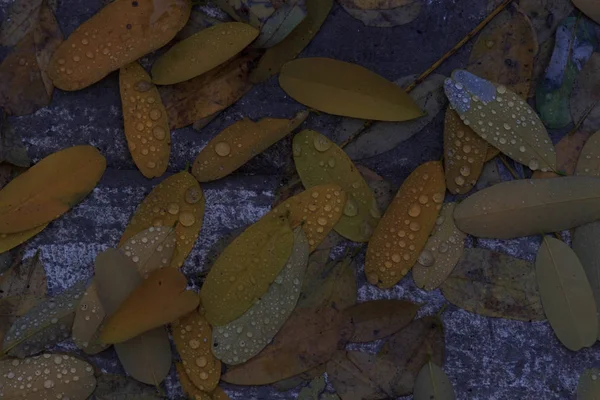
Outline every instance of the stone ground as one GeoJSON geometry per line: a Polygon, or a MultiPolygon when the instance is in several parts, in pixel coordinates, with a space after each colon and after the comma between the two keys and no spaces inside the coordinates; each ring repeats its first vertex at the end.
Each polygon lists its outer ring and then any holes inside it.
{"type": "MultiPolygon", "coordinates": [[[[87,89],[71,93],[56,91],[51,105],[31,115],[9,120],[23,139],[34,162],[60,149],[77,144],[90,144],[99,148],[108,160],[108,168],[97,188],[79,205],[59,219],[26,245],[28,257],[39,248],[47,271],[51,293],[56,293],[91,274],[96,253],[116,245],[136,206],[160,180],[146,180],[136,169],[128,152],[123,133],[117,74],[113,74],[87,89]]],[[[454,385],[458,400],[573,399],[579,375],[585,368],[600,367],[600,348],[596,346],[574,353],[560,345],[547,322],[527,323],[479,316],[450,305],[442,316],[446,333],[445,370],[454,385]]],[[[337,4],[320,32],[305,51],[302,56],[325,56],[360,64],[392,80],[406,75],[421,73],[483,19],[486,13],[486,1],[452,0],[424,0],[423,10],[418,18],[408,25],[392,28],[368,28],[350,16],[337,4]]],[[[207,250],[221,235],[254,222],[269,210],[282,168],[291,158],[289,141],[284,141],[252,161],[235,175],[203,186],[206,196],[206,212],[202,233],[183,270],[190,278],[204,269],[207,250]]],[[[290,117],[302,107],[284,94],[275,78],[256,87],[199,133],[189,127],[173,132],[173,148],[169,168],[169,174],[183,169],[218,131],[242,117],[290,117]]],[[[443,112],[420,133],[390,152],[362,162],[398,187],[409,173],[423,162],[441,158],[443,112]]],[[[425,303],[420,315],[433,314],[446,302],[439,291],[425,292],[417,288],[408,276],[392,290],[380,291],[365,282],[361,254],[357,271],[360,300],[383,298],[400,298],[425,303]]],[[[103,0],[59,0],[57,18],[66,36],[102,7],[103,0]]],[[[479,240],[477,245],[500,250],[533,261],[540,237],[508,241],[479,240]]],[[[279,393],[267,387],[245,388],[225,386],[232,399],[294,399],[297,392],[279,393]]],[[[339,118],[313,114],[305,125],[328,135],[332,135],[339,118]]],[[[464,66],[469,53],[469,44],[441,66],[438,72],[447,76],[455,68],[464,66]]],[[[109,372],[120,372],[112,350],[90,360],[109,372]]],[[[183,398],[173,371],[165,386],[170,398],[183,398]]],[[[0,21],[4,16],[12,0],[0,0],[0,21]]],[[[64,343],[59,349],[74,349],[71,343],[64,343]]],[[[0,57],[6,54],[6,49],[0,49],[0,57]]]]}

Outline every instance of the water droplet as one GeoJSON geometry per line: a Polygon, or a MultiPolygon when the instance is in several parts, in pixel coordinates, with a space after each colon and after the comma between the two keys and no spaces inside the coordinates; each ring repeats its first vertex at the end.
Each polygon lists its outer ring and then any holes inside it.
{"type": "Polygon", "coordinates": [[[428,250],[424,250],[419,256],[417,261],[420,264],[427,267],[432,266],[435,260],[433,254],[428,250]]]}
{"type": "Polygon", "coordinates": [[[157,127],[154,127],[152,132],[154,137],[158,140],[164,140],[166,136],[166,130],[163,128],[159,126],[155,126],[157,127]]]}
{"type": "Polygon", "coordinates": [[[80,57],[76,55],[73,57],[73,61],[78,62],[80,61],[80,57]]]}
{"type": "Polygon", "coordinates": [[[591,379],[595,381],[596,380],[598,379],[597,375],[595,374],[594,373],[591,377],[591,379]]]}
{"type": "Polygon", "coordinates": [[[214,149],[215,151],[218,155],[223,157],[229,155],[231,151],[231,149],[230,145],[226,142],[220,142],[215,145],[214,149]]]}
{"type": "Polygon", "coordinates": [[[445,220],[445,217],[442,215],[440,215],[436,220],[436,225],[438,225],[438,226],[443,224],[445,220]]]}
{"type": "Polygon", "coordinates": [[[441,192],[443,193],[437,193],[432,196],[434,202],[439,204],[443,202],[444,201],[445,193],[441,192]]]}
{"type": "Polygon", "coordinates": [[[179,221],[183,226],[187,227],[192,226],[195,222],[196,220],[194,215],[190,212],[185,211],[187,212],[182,212],[179,216],[179,221]]]}
{"type": "Polygon", "coordinates": [[[499,85],[497,88],[497,92],[500,94],[505,94],[506,92],[506,87],[502,85],[499,85]]]}
{"type": "Polygon", "coordinates": [[[326,218],[324,217],[320,217],[317,219],[317,223],[322,226],[325,226],[327,223],[328,222],[326,218]]]}
{"type": "Polygon", "coordinates": [[[535,170],[539,169],[539,162],[535,159],[531,159],[528,164],[528,165],[531,170],[535,170]]]}
{"type": "Polygon", "coordinates": [[[136,130],[141,131],[143,131],[145,127],[143,123],[142,122],[138,122],[136,125],[136,130]]]}
{"type": "Polygon", "coordinates": [[[415,222],[411,222],[413,223],[410,223],[409,227],[411,231],[415,232],[420,230],[420,226],[419,223],[415,222]]]}
{"type": "Polygon", "coordinates": [[[43,385],[45,389],[50,389],[54,387],[54,382],[51,380],[45,380],[43,385]]]}
{"type": "Polygon", "coordinates": [[[420,195],[418,199],[419,203],[423,205],[427,204],[428,202],[428,196],[426,195],[420,195]]]}
{"type": "Polygon", "coordinates": [[[331,168],[335,167],[335,160],[334,158],[330,158],[328,161],[329,168],[330,166],[331,168]]]}
{"type": "Polygon", "coordinates": [[[467,166],[465,165],[460,168],[460,174],[465,177],[469,176],[471,171],[470,172],[470,168],[467,166]]]}
{"type": "Polygon", "coordinates": [[[180,208],[178,204],[176,203],[172,203],[168,205],[168,212],[173,215],[176,215],[179,211],[180,208]]]}
{"type": "Polygon", "coordinates": [[[457,185],[461,186],[465,184],[465,179],[461,176],[457,176],[454,180],[457,185]]]}
{"type": "Polygon", "coordinates": [[[411,217],[417,217],[419,216],[421,212],[421,208],[419,204],[414,204],[410,206],[408,213],[411,217]]]}
{"type": "Polygon", "coordinates": [[[321,135],[317,135],[314,139],[313,143],[316,150],[320,152],[324,152],[328,150],[331,146],[331,142],[328,139],[321,135]]]}
{"type": "Polygon", "coordinates": [[[151,119],[154,121],[158,120],[162,116],[162,112],[158,109],[154,108],[156,109],[152,109],[149,114],[150,119],[151,119]]]}
{"type": "Polygon", "coordinates": [[[194,204],[201,200],[202,198],[202,192],[200,188],[195,187],[191,187],[186,191],[185,196],[185,201],[190,204],[194,204]]]}
{"type": "Polygon", "coordinates": [[[156,167],[156,163],[153,161],[148,161],[146,165],[148,168],[152,169],[156,167]]]}
{"type": "Polygon", "coordinates": [[[442,242],[439,246],[439,252],[442,253],[446,253],[448,251],[449,247],[447,243],[446,242],[442,242]]]}
{"type": "Polygon", "coordinates": [[[206,366],[207,364],[207,358],[203,356],[199,357],[195,360],[197,366],[202,368],[206,366]]]}
{"type": "Polygon", "coordinates": [[[344,212],[343,210],[344,215],[351,217],[356,216],[358,213],[358,207],[355,201],[352,197],[348,197],[348,198],[344,207],[344,212]]]}
{"type": "Polygon", "coordinates": [[[145,80],[141,80],[137,82],[134,85],[135,90],[139,92],[145,92],[151,89],[152,87],[153,86],[151,82],[145,80]]]}
{"type": "Polygon", "coordinates": [[[200,379],[204,380],[208,379],[208,375],[207,373],[203,371],[203,373],[202,371],[199,375],[200,379]]]}
{"type": "Polygon", "coordinates": [[[392,255],[392,260],[397,263],[401,261],[401,256],[398,254],[396,253],[392,255]]]}

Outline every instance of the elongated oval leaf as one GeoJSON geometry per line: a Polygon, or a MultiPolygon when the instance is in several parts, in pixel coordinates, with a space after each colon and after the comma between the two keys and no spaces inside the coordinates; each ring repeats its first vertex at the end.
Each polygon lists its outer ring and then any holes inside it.
{"type": "Polygon", "coordinates": [[[434,161],[422,164],[407,177],[381,220],[369,242],[365,264],[365,273],[369,282],[382,288],[388,288],[393,286],[405,276],[415,263],[420,255],[433,228],[443,203],[445,192],[445,184],[443,168],[440,162],[434,161]]]}
{"type": "Polygon", "coordinates": [[[298,227],[294,234],[294,246],[290,257],[286,265],[271,285],[266,293],[240,317],[226,325],[217,327],[213,331],[213,352],[217,358],[230,365],[235,365],[243,363],[256,355],[270,342],[280,329],[293,311],[299,297],[308,260],[309,248],[306,234],[298,227]]]}
{"type": "Polygon", "coordinates": [[[336,145],[327,138],[316,131],[304,130],[294,137],[293,146],[294,162],[303,184],[307,188],[311,188],[317,185],[329,183],[338,185],[348,194],[343,210],[343,214],[334,228],[339,234],[353,241],[362,242],[368,241],[380,218],[380,212],[372,191],[356,167],[346,154],[336,145]]]}
{"type": "Polygon", "coordinates": [[[280,85],[292,98],[305,105],[327,113],[358,118],[388,121],[403,121],[413,119],[422,116],[421,110],[408,95],[405,91],[378,75],[360,66],[327,58],[306,58],[292,61],[284,65],[279,76],[280,85]]]}
{"type": "Polygon", "coordinates": [[[77,347],[83,350],[88,354],[96,354],[106,349],[109,345],[101,343],[99,339],[99,329],[105,318],[106,313],[99,299],[96,285],[93,280],[84,293],[75,314],[72,330],[72,338],[77,347]]]}
{"type": "Polygon", "coordinates": [[[580,129],[569,132],[555,145],[557,164],[557,173],[536,171],[531,175],[535,179],[574,175],[577,163],[580,157],[584,145],[591,135],[591,132],[580,129]]]}
{"type": "Polygon", "coordinates": [[[544,237],[536,258],[536,274],[544,311],[556,335],[563,345],[572,351],[576,351],[593,345],[598,335],[598,324],[597,311],[592,290],[579,260],[571,248],[563,242],[550,237],[544,237]]]}
{"type": "Polygon", "coordinates": [[[532,170],[540,169],[543,171],[554,170],[556,166],[555,152],[552,143],[544,126],[537,115],[525,101],[509,89],[502,85],[497,86],[464,70],[455,70],[452,75],[445,83],[445,91],[451,105],[458,113],[465,124],[470,127],[480,136],[502,152],[516,161],[528,166],[532,170]]]}
{"type": "Polygon", "coordinates": [[[420,306],[411,302],[399,300],[375,300],[357,304],[346,309],[345,312],[350,318],[353,325],[353,334],[349,340],[352,342],[369,342],[386,337],[402,329],[412,321],[416,314],[420,306]]]}
{"type": "Polygon", "coordinates": [[[589,138],[581,151],[575,170],[575,175],[582,176],[591,176],[600,178],[600,131],[598,131],[589,138]]]}
{"type": "Polygon", "coordinates": [[[561,177],[548,179],[518,180],[498,184],[475,193],[456,206],[454,216],[457,227],[462,231],[475,236],[505,239],[538,234],[556,232],[575,227],[600,218],[600,179],[588,177],[561,177]]]}
{"type": "Polygon", "coordinates": [[[596,132],[600,127],[600,107],[597,107],[600,100],[600,94],[598,90],[600,86],[600,53],[594,52],[583,66],[583,68],[577,77],[575,84],[571,93],[570,104],[571,116],[573,121],[576,125],[580,125],[580,129],[586,132],[596,132]]]}
{"type": "Polygon", "coordinates": [[[528,321],[544,320],[545,318],[537,283],[533,264],[504,254],[478,248],[465,249],[465,251],[452,273],[441,286],[443,295],[448,301],[465,310],[482,315],[528,321]]]}
{"type": "Polygon", "coordinates": [[[117,0],[107,5],[90,19],[81,25],[62,44],[55,53],[48,68],[48,72],[55,86],[64,90],[79,90],[100,80],[110,73],[163,46],[170,41],[188,20],[191,9],[191,2],[187,0],[143,1],[117,0]]]}
{"type": "Polygon", "coordinates": [[[190,173],[184,171],[171,176],[156,186],[138,207],[121,238],[120,244],[121,246],[133,236],[151,227],[163,226],[174,227],[177,245],[171,263],[172,267],[181,267],[192,249],[199,234],[203,221],[205,202],[204,194],[198,183],[190,173]]]}
{"type": "Polygon", "coordinates": [[[209,392],[215,389],[219,381],[221,374],[221,362],[213,355],[211,351],[213,347],[212,336],[212,330],[206,319],[196,310],[190,313],[174,323],[172,326],[173,339],[182,361],[183,372],[192,383],[196,387],[205,392],[209,392]]]}
{"type": "Polygon", "coordinates": [[[247,229],[228,246],[212,267],[200,291],[203,306],[206,310],[206,317],[212,325],[220,326],[231,322],[242,315],[246,311],[267,291],[268,287],[282,270],[292,251],[293,237],[288,218],[284,216],[267,215],[247,229]]]}
{"type": "Polygon", "coordinates": [[[591,369],[585,369],[580,376],[577,388],[577,400],[593,400],[597,399],[600,395],[600,380],[598,379],[600,375],[600,370],[595,368],[591,369]]]}
{"type": "Polygon", "coordinates": [[[112,314],[106,322],[101,333],[100,340],[105,343],[120,343],[133,338],[142,333],[169,323],[197,308],[199,304],[199,298],[195,292],[186,290],[187,279],[179,270],[171,268],[163,268],[151,272],[128,296],[121,304],[116,312],[112,314]]]}
{"type": "Polygon", "coordinates": [[[183,391],[190,399],[199,400],[212,400],[209,394],[198,389],[190,379],[185,370],[185,368],[182,363],[176,362],[175,364],[176,366],[177,374],[179,378],[179,382],[183,391]]]}
{"type": "Polygon", "coordinates": [[[161,176],[166,170],[169,158],[171,141],[169,124],[166,111],[157,88],[152,84],[149,74],[135,61],[121,68],[119,73],[120,89],[124,123],[124,130],[130,152],[136,165],[145,177],[150,178],[161,176]]]}
{"type": "Polygon", "coordinates": [[[456,397],[453,387],[449,379],[442,369],[433,362],[430,361],[422,367],[416,379],[414,390],[414,400],[454,400],[456,397]]]}
{"type": "Polygon", "coordinates": [[[447,203],[441,208],[440,215],[436,221],[436,226],[431,236],[427,241],[424,248],[412,270],[412,276],[415,283],[418,287],[427,290],[433,290],[442,284],[451,273],[463,253],[465,234],[456,228],[453,215],[455,206],[455,203],[447,203]]]}
{"type": "MultiPolygon", "coordinates": [[[[581,262],[595,298],[597,311],[600,310],[600,266],[599,249],[597,245],[596,239],[600,233],[600,222],[596,221],[576,228],[573,234],[572,241],[572,246],[574,251],[581,262]]],[[[598,322],[600,326],[600,314],[598,314],[598,322]]],[[[600,340],[600,329],[597,336],[600,340]]]]}
{"type": "Polygon", "coordinates": [[[0,376],[4,376],[2,387],[2,397],[8,399],[26,398],[28,400],[42,400],[62,398],[68,398],[72,400],[86,400],[92,393],[97,385],[93,369],[91,365],[72,356],[46,353],[45,354],[23,360],[6,360],[0,361],[0,376]]]}
{"type": "Polygon", "coordinates": [[[247,46],[257,37],[259,32],[251,26],[240,22],[230,22],[216,25],[203,30],[180,42],[175,45],[155,62],[152,68],[152,77],[154,83],[162,85],[174,84],[188,80],[200,75],[214,68],[232,58],[247,46]]]}
{"type": "Polygon", "coordinates": [[[74,146],[52,154],[43,159],[30,169],[13,180],[0,191],[0,233],[14,233],[32,229],[51,221],[64,213],[84,198],[96,185],[100,179],[106,167],[106,160],[93,146],[74,146]]]}
{"type": "Polygon", "coordinates": [[[0,234],[0,254],[8,251],[16,247],[25,242],[39,233],[46,228],[48,224],[41,224],[43,225],[19,232],[7,234],[6,233],[0,234]]]}
{"type": "Polygon", "coordinates": [[[308,117],[308,111],[301,111],[292,120],[284,119],[264,118],[257,122],[247,119],[241,120],[231,125],[220,133],[207,144],[194,161],[192,173],[199,182],[206,182],[222,178],[232,173],[254,157],[261,153],[294,130],[308,117]]]}

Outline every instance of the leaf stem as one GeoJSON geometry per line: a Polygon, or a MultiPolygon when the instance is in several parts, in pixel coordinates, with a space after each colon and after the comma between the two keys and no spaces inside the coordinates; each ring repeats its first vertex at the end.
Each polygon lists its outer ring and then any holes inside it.
{"type": "Polygon", "coordinates": [[[446,310],[449,304],[450,303],[445,303],[436,314],[436,317],[441,317],[442,313],[446,310]]]}

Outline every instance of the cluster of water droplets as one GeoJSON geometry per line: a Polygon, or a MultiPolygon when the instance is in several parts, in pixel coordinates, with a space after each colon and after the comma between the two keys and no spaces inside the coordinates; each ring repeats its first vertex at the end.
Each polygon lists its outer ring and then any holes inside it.
{"type": "Polygon", "coordinates": [[[170,235],[172,229],[165,227],[151,227],[136,235],[124,244],[121,248],[125,255],[131,259],[136,264],[141,275],[145,277],[155,269],[169,266],[176,243],[175,235],[170,235]]]}

